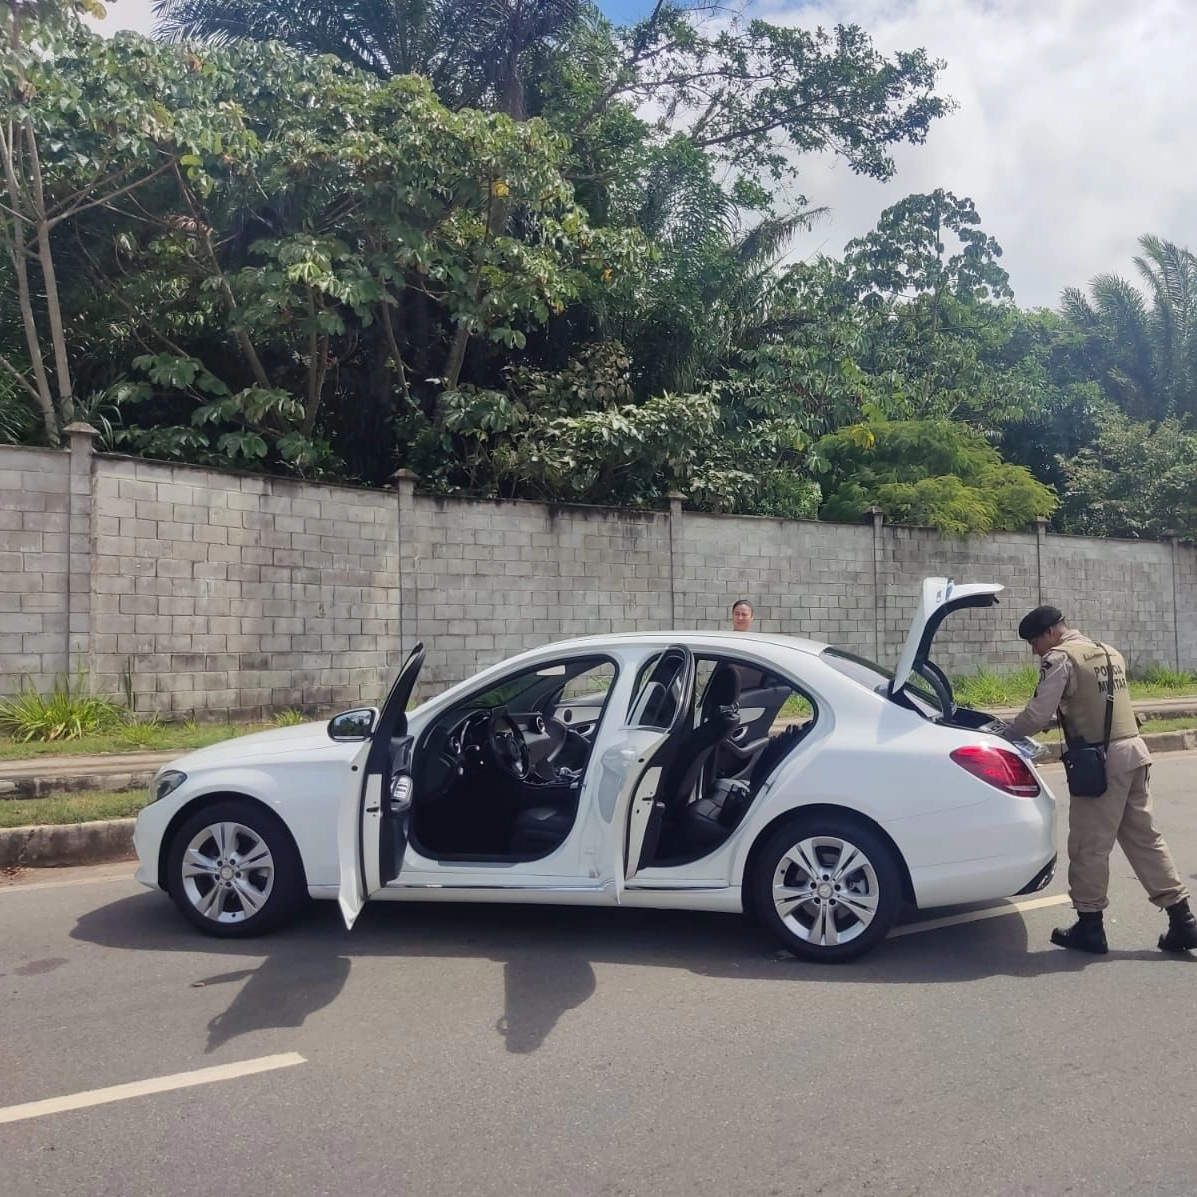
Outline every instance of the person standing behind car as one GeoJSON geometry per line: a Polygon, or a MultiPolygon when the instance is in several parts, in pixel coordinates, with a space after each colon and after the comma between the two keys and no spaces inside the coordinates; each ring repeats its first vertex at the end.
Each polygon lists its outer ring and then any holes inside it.
{"type": "Polygon", "coordinates": [[[739,599],[732,606],[732,631],[743,632],[749,631],[754,620],[754,609],[752,603],[746,599],[739,599]]]}
{"type": "Polygon", "coordinates": [[[1069,893],[1078,917],[1073,927],[1053,929],[1050,940],[1059,946],[1100,954],[1108,952],[1102,912],[1108,905],[1109,858],[1116,841],[1120,845],[1151,902],[1168,914],[1169,930],[1158,939],[1161,950],[1176,952],[1197,950],[1197,920],[1189,908],[1189,892],[1181,880],[1165,842],[1154,824],[1148,783],[1151,758],[1138,727],[1127,684],[1125,661],[1116,650],[1098,643],[1067,627],[1062,612],[1053,606],[1040,606],[1025,615],[1017,632],[1042,660],[1039,682],[1030,703],[1005,728],[1002,734],[1013,740],[1027,738],[1048,726],[1059,709],[1066,737],[1099,746],[1106,740],[1108,694],[1113,694],[1105,761],[1106,791],[1095,797],[1071,795],[1069,807],[1068,866],[1069,893]]]}

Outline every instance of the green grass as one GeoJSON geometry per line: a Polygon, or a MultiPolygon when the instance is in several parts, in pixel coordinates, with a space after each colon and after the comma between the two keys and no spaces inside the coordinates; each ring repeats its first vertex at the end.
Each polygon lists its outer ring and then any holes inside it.
{"type": "Polygon", "coordinates": [[[813,709],[809,701],[799,695],[792,694],[784,703],[779,713],[779,718],[791,718],[808,717],[812,714],[813,709]]]}
{"type": "Polygon", "coordinates": [[[196,724],[192,723],[164,724],[150,722],[126,724],[105,732],[100,732],[70,740],[38,741],[19,741],[9,736],[0,736],[0,761],[32,758],[44,756],[87,755],[145,751],[189,750],[203,747],[241,735],[270,728],[272,724],[196,724]]]}
{"type": "Polygon", "coordinates": [[[133,816],[147,803],[147,792],[143,789],[125,792],[91,791],[17,800],[0,800],[0,829],[34,825],[63,825],[133,816]]]}
{"type": "MultiPolygon", "coordinates": [[[[1038,678],[1038,667],[1027,665],[1007,673],[999,673],[982,667],[972,674],[951,679],[955,699],[959,705],[984,709],[1020,707],[1033,695],[1038,678]]],[[[1130,691],[1132,699],[1197,696],[1197,675],[1152,665],[1140,676],[1131,678],[1130,691]]]]}

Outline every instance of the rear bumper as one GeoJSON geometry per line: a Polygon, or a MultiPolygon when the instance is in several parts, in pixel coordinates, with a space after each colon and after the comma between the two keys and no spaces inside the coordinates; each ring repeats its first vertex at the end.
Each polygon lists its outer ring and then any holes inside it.
{"type": "Polygon", "coordinates": [[[1056,805],[1046,789],[1034,799],[1002,797],[950,811],[895,822],[886,826],[906,859],[916,903],[920,909],[1005,898],[1043,888],[1053,879],[1056,857],[1056,805]]]}
{"type": "Polygon", "coordinates": [[[1035,875],[1028,884],[1018,891],[1018,896],[1026,895],[1037,892],[1047,887],[1053,879],[1055,874],[1059,854],[1053,856],[1046,866],[1035,875]]]}

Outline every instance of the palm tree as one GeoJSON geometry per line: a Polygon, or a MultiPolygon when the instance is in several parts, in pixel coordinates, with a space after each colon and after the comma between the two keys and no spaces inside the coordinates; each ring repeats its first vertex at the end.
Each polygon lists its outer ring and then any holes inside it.
{"type": "Polygon", "coordinates": [[[309,54],[330,54],[382,78],[414,73],[428,77],[443,102],[453,107],[469,106],[504,112],[518,120],[526,120],[525,75],[527,58],[540,48],[561,47],[580,17],[593,17],[595,10],[584,0],[354,0],[332,5],[323,0],[155,0],[156,34],[170,41],[196,40],[223,43],[236,39],[276,40],[309,54]]]}
{"type": "Polygon", "coordinates": [[[1114,274],[1101,274],[1091,282],[1089,297],[1077,288],[1068,288],[1062,295],[1062,312],[1086,338],[1088,353],[1110,398],[1130,417],[1139,421],[1157,421],[1172,416],[1197,415],[1197,255],[1166,240],[1148,234],[1138,241],[1143,252],[1133,260],[1146,289],[1146,295],[1128,281],[1114,274]]]}

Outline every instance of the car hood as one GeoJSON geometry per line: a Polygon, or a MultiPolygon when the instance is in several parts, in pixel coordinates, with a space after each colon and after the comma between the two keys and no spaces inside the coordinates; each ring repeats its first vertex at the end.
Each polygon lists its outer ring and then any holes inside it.
{"type": "Polygon", "coordinates": [[[283,758],[304,759],[326,758],[330,753],[341,756],[350,756],[360,748],[360,743],[340,743],[329,739],[326,722],[313,722],[241,736],[196,750],[170,762],[169,767],[187,772],[273,761],[283,758]]]}

